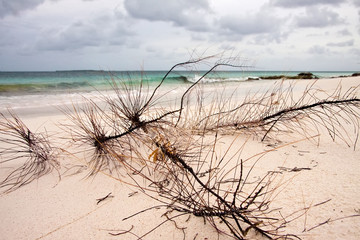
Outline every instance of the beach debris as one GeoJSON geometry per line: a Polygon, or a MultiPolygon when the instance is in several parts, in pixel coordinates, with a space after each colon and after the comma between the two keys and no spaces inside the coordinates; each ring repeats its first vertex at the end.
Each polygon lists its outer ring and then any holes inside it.
{"type": "Polygon", "coordinates": [[[306,150],[298,150],[299,153],[310,153],[310,151],[306,150]]]}
{"type": "Polygon", "coordinates": [[[117,231],[117,233],[110,233],[109,231],[109,235],[116,236],[122,235],[127,233],[131,233],[132,229],[133,230],[134,227],[133,224],[129,230],[119,230],[121,231],[115,230],[111,230],[113,231],[117,231]]]}
{"type": "Polygon", "coordinates": [[[96,198],[97,204],[97,205],[101,202],[109,198],[113,198],[115,196],[111,195],[112,193],[111,192],[104,197],[97,199],[96,198]]]}
{"type": "Polygon", "coordinates": [[[319,161],[311,160],[311,164],[313,164],[312,168],[313,166],[313,168],[318,166],[319,163],[317,162],[319,161]]]}
{"type": "Polygon", "coordinates": [[[81,173],[88,169],[88,166],[81,164],[80,165],[78,164],[75,165],[71,164],[63,165],[63,166],[66,170],[62,173],[62,176],[68,177],[80,174],[81,173]]]}
{"type": "Polygon", "coordinates": [[[294,172],[298,172],[306,170],[311,170],[311,168],[307,167],[299,167],[301,168],[297,167],[292,168],[282,167],[278,167],[281,171],[294,172]]]}
{"type": "Polygon", "coordinates": [[[135,191],[130,193],[129,192],[128,197],[131,197],[138,193],[138,191],[135,191]]]}

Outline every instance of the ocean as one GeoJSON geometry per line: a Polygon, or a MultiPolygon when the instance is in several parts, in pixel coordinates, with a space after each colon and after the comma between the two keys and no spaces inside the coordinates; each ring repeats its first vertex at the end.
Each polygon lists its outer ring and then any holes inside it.
{"type": "MultiPolygon", "coordinates": [[[[117,82],[123,82],[127,84],[139,84],[141,81],[150,88],[154,88],[161,80],[165,75],[167,71],[99,71],[86,70],[82,71],[63,71],[41,72],[0,72],[0,113],[4,112],[9,108],[19,111],[33,109],[44,106],[60,106],[64,104],[71,104],[78,101],[84,97],[90,98],[98,93],[103,93],[112,90],[111,84],[113,80],[117,82]]],[[[287,72],[277,71],[216,71],[206,76],[201,82],[205,84],[221,84],[230,82],[241,84],[245,87],[251,87],[254,81],[248,81],[249,78],[258,78],[277,75],[295,76],[301,72],[295,71],[287,72]]],[[[163,88],[179,88],[189,86],[205,73],[204,71],[174,71],[164,80],[163,88]]],[[[353,72],[311,72],[316,76],[320,78],[327,78],[341,76],[350,76],[353,72]]],[[[267,80],[260,80],[255,83],[259,85],[263,84],[267,80]]]]}

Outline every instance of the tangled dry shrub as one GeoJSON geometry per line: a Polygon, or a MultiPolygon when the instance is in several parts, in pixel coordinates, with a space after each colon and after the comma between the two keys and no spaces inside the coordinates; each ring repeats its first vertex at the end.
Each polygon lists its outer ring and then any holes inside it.
{"type": "MultiPolygon", "coordinates": [[[[249,178],[256,163],[245,166],[246,159],[242,159],[241,152],[244,148],[232,143],[221,147],[227,149],[220,155],[217,150],[221,145],[219,138],[230,132],[236,140],[236,134],[243,133],[262,134],[262,139],[282,130],[301,131],[305,135],[309,134],[308,124],[313,125],[316,130],[326,129],[331,137],[348,141],[343,122],[353,124],[357,137],[359,132],[359,113],[360,101],[355,94],[356,88],[343,92],[340,87],[332,94],[320,97],[321,90],[314,90],[310,84],[298,99],[293,94],[294,85],[287,88],[282,85],[262,94],[249,95],[241,102],[231,100],[234,95],[227,99],[220,95],[209,95],[216,98],[207,99],[199,87],[206,76],[220,66],[233,66],[228,60],[217,62],[206,72],[184,90],[172,108],[160,107],[159,103],[163,96],[159,90],[170,73],[179,67],[190,66],[207,60],[210,58],[198,58],[174,65],[165,75],[158,85],[150,91],[143,83],[127,85],[113,78],[111,82],[115,96],[105,95],[98,101],[87,99],[85,104],[77,105],[64,111],[73,124],[67,126],[71,142],[86,146],[85,150],[91,152],[91,157],[87,162],[90,177],[100,172],[130,178],[133,186],[137,186],[143,193],[156,200],[169,212],[179,213],[165,221],[174,221],[179,216],[190,215],[202,218],[213,226],[219,234],[224,234],[236,239],[245,239],[251,230],[268,239],[284,238],[289,239],[297,237],[283,231],[286,225],[303,214],[306,209],[297,211],[288,219],[271,208],[271,202],[282,184],[276,181],[278,173],[270,171],[257,181],[251,183],[249,178]]],[[[13,153],[23,153],[18,147],[26,149],[29,156],[30,164],[16,170],[3,182],[4,186],[12,185],[17,188],[44,174],[56,166],[50,147],[43,138],[36,138],[17,117],[13,115],[14,121],[8,120],[2,125],[11,135],[20,137],[20,141],[7,141],[12,146],[0,152],[8,161],[17,158],[13,153]],[[42,166],[40,170],[32,171],[34,166],[42,166]]],[[[260,158],[263,152],[252,157],[260,158]]]]}
{"type": "Polygon", "coordinates": [[[360,123],[358,118],[360,111],[360,101],[356,94],[359,87],[353,87],[344,91],[340,84],[332,93],[327,94],[322,90],[314,87],[316,82],[307,85],[301,94],[295,93],[296,83],[282,81],[264,93],[248,94],[241,102],[232,100],[233,95],[228,98],[219,97],[220,101],[214,101],[215,105],[209,106],[201,108],[208,111],[199,111],[196,120],[191,122],[184,120],[181,127],[204,131],[217,131],[221,130],[224,133],[240,132],[261,135],[262,142],[272,132],[277,133],[281,131],[297,132],[307,137],[320,133],[324,129],[334,141],[337,137],[349,146],[353,144],[356,145],[359,134],[360,123]],[[352,125],[355,133],[355,139],[351,139],[346,131],[346,125],[352,125]]]}
{"type": "Polygon", "coordinates": [[[9,165],[9,168],[12,169],[5,179],[1,179],[0,184],[0,189],[4,189],[3,192],[8,193],[13,191],[55,170],[58,170],[60,166],[57,157],[56,149],[51,146],[47,136],[43,133],[34,133],[24,124],[14,112],[9,111],[9,117],[7,117],[3,114],[1,114],[0,129],[0,142],[2,143],[0,149],[0,164],[5,165],[9,165]]]}
{"type": "MultiPolygon", "coordinates": [[[[112,159],[126,166],[124,174],[131,178],[144,193],[160,202],[169,211],[181,212],[170,220],[186,214],[204,218],[220,233],[243,240],[251,229],[270,239],[283,237],[289,239],[298,237],[281,231],[291,220],[279,215],[270,207],[272,199],[279,186],[274,183],[278,172],[270,172],[254,183],[247,182],[253,166],[246,173],[239,153],[229,156],[228,153],[233,147],[229,145],[225,155],[219,156],[215,153],[218,146],[218,139],[223,133],[240,131],[258,134],[263,131],[263,140],[269,133],[283,130],[301,131],[306,136],[310,130],[304,126],[310,123],[317,129],[325,128],[333,138],[338,137],[347,142],[346,132],[342,125],[343,120],[353,125],[357,134],[359,127],[359,100],[355,95],[355,88],[342,93],[340,87],[331,95],[319,99],[320,90],[314,90],[310,84],[298,99],[293,96],[293,84],[285,89],[283,84],[261,95],[247,96],[242,103],[231,104],[231,99],[224,99],[221,95],[214,99],[207,100],[198,87],[205,76],[223,63],[218,63],[185,90],[178,101],[178,106],[172,109],[156,108],[159,98],[156,94],[167,75],[150,95],[143,88],[142,82],[136,90],[113,82],[113,88],[116,93],[116,98],[104,98],[108,107],[106,111],[91,102],[92,108],[98,110],[109,132],[103,131],[99,135],[95,130],[81,128],[85,134],[77,134],[84,139],[87,135],[94,147],[100,147],[102,154],[109,155],[112,159]],[[118,155],[125,148],[128,153],[118,155]],[[227,229],[221,228],[220,222],[224,223],[227,229]],[[140,164],[129,159],[141,160],[140,164]],[[209,142],[209,137],[214,139],[209,142]]],[[[96,115],[85,111],[86,119],[94,119],[87,122],[91,123],[99,119],[96,115]]],[[[79,117],[75,119],[81,127],[85,119],[79,117]]],[[[84,124],[93,128],[93,124],[84,124]]],[[[292,215],[290,219],[298,219],[292,215]]],[[[96,129],[101,129],[100,123],[96,129]]],[[[299,216],[303,211],[298,211],[299,216]]]]}
{"type": "MultiPolygon", "coordinates": [[[[282,234],[279,230],[292,221],[279,215],[270,205],[280,185],[275,179],[280,172],[269,172],[258,181],[250,182],[251,171],[255,164],[245,171],[243,163],[250,159],[241,159],[241,148],[231,151],[234,146],[227,146],[226,153],[217,156],[218,138],[209,142],[209,136],[194,138],[177,138],[178,144],[172,144],[170,138],[164,139],[163,135],[154,140],[154,147],[155,157],[148,162],[148,167],[154,170],[151,175],[141,172],[141,179],[147,179],[149,186],[155,190],[157,194],[153,198],[158,200],[165,207],[167,212],[173,211],[183,213],[177,216],[190,215],[202,218],[213,227],[218,233],[239,239],[247,238],[248,232],[252,230],[269,239],[283,237],[292,238],[291,234],[282,234]],[[186,145],[178,142],[187,141],[186,145]]],[[[151,192],[147,194],[151,197],[151,192]]]]}

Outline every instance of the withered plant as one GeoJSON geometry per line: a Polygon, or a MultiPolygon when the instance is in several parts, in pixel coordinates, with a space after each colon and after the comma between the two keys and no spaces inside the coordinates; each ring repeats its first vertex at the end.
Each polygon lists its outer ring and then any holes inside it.
{"type": "Polygon", "coordinates": [[[17,189],[55,170],[58,170],[60,166],[56,154],[56,149],[50,145],[47,135],[44,133],[34,133],[24,124],[14,112],[9,111],[9,117],[7,117],[3,114],[0,114],[0,140],[1,144],[0,149],[0,164],[3,170],[7,166],[10,171],[5,179],[0,179],[0,189],[4,189],[3,192],[8,193],[17,189]]]}
{"type": "MultiPolygon", "coordinates": [[[[274,133],[285,130],[301,132],[306,136],[310,135],[309,123],[318,133],[324,128],[333,139],[339,138],[350,144],[348,136],[343,124],[352,124],[356,135],[355,144],[359,133],[359,113],[360,101],[356,94],[357,87],[343,92],[340,86],[334,93],[327,95],[309,85],[297,99],[293,94],[295,86],[285,87],[284,83],[267,92],[248,95],[240,102],[235,92],[225,99],[226,93],[217,95],[204,93],[201,88],[202,80],[221,66],[240,67],[231,63],[231,58],[216,62],[193,83],[189,83],[184,91],[174,99],[175,103],[171,106],[160,104],[165,94],[161,89],[168,76],[179,67],[189,67],[211,59],[206,57],[198,58],[174,65],[164,76],[158,85],[152,88],[143,82],[127,84],[113,76],[110,82],[112,86],[112,93],[104,94],[98,99],[85,99],[85,103],[63,110],[72,123],[66,126],[72,145],[79,142],[90,155],[86,162],[90,169],[89,175],[94,176],[101,171],[119,178],[130,178],[133,185],[150,197],[158,201],[161,206],[165,207],[165,222],[173,221],[182,216],[194,216],[203,219],[214,227],[218,233],[237,239],[246,239],[251,231],[269,239],[285,238],[287,239],[298,238],[284,231],[286,225],[300,217],[307,209],[302,209],[289,216],[282,216],[278,209],[272,209],[271,203],[282,186],[277,177],[281,172],[268,171],[258,180],[251,182],[250,177],[257,162],[265,152],[243,159],[244,145],[235,144],[240,133],[261,134],[262,140],[274,133]],[[230,132],[232,140],[223,142],[230,132]],[[220,147],[226,151],[219,152],[220,147]]],[[[3,137],[10,146],[1,151],[3,162],[18,159],[17,154],[25,152],[31,161],[27,164],[11,173],[2,186],[11,186],[15,189],[50,171],[32,171],[34,166],[47,166],[39,169],[52,169],[58,165],[45,138],[35,137],[16,116],[12,114],[13,120],[6,120],[1,126],[10,137],[3,137]]],[[[146,236],[150,231],[138,238],[146,236]]]]}
{"type": "Polygon", "coordinates": [[[81,145],[85,145],[85,151],[90,150],[90,159],[88,162],[90,169],[90,175],[95,175],[101,171],[105,171],[109,173],[120,173],[118,170],[122,167],[132,167],[127,164],[127,160],[131,160],[141,148],[147,137],[147,128],[151,126],[156,127],[159,131],[167,124],[164,118],[178,111],[164,112],[158,108],[154,111],[149,112],[149,108],[154,107],[157,98],[154,91],[152,94],[144,88],[143,82],[137,83],[125,84],[119,79],[113,77],[110,82],[114,94],[108,95],[103,95],[98,99],[89,100],[85,99],[85,103],[77,105],[73,104],[72,108],[63,109],[63,111],[73,123],[65,126],[72,137],[72,141],[81,145]]]}
{"type": "MultiPolygon", "coordinates": [[[[220,233],[239,239],[245,239],[250,229],[269,239],[282,237],[290,239],[298,237],[280,231],[292,221],[276,213],[270,206],[272,199],[279,186],[275,184],[274,180],[279,172],[269,172],[258,181],[252,183],[248,181],[254,165],[247,166],[248,171],[244,171],[244,163],[239,154],[241,150],[236,150],[236,154],[230,155],[229,151],[235,147],[230,145],[223,156],[217,156],[218,139],[225,133],[240,131],[248,133],[263,134],[262,140],[270,133],[285,130],[301,131],[306,136],[311,129],[304,127],[310,123],[317,129],[324,127],[333,138],[338,137],[346,141],[346,131],[341,125],[344,121],[353,125],[357,134],[359,127],[359,100],[355,95],[355,88],[343,93],[339,87],[333,94],[320,98],[320,90],[314,90],[310,84],[298,99],[293,96],[293,84],[286,88],[282,84],[263,94],[248,95],[243,102],[233,104],[232,99],[224,99],[222,95],[210,94],[213,99],[206,100],[201,90],[201,81],[217,67],[231,64],[217,63],[202,75],[183,92],[177,101],[178,105],[171,109],[157,106],[160,98],[157,93],[167,76],[176,67],[200,62],[196,60],[175,65],[149,95],[141,82],[135,90],[133,85],[129,86],[112,82],[113,89],[116,94],[115,98],[105,96],[106,107],[101,108],[92,101],[87,102],[90,106],[83,113],[87,116],[74,118],[82,132],[74,135],[74,139],[88,139],[97,151],[101,150],[101,158],[107,157],[127,168],[123,173],[132,179],[141,190],[149,196],[161,202],[168,210],[180,213],[164,221],[170,221],[184,215],[191,215],[204,218],[220,233]],[[100,118],[102,123],[98,122],[94,125],[100,118]]],[[[98,159],[96,166],[109,166],[98,159]]],[[[94,174],[101,168],[94,168],[94,174]]],[[[304,212],[298,211],[299,216],[304,212]]],[[[292,215],[291,219],[297,218],[292,215]]]]}
{"type": "MultiPolygon", "coordinates": [[[[130,176],[138,183],[137,179],[146,179],[146,186],[139,185],[142,191],[159,202],[159,206],[164,208],[166,218],[163,222],[173,221],[177,218],[185,215],[198,217],[211,225],[218,233],[237,239],[245,239],[250,231],[268,239],[273,239],[283,237],[291,240],[297,236],[280,231],[303,214],[304,210],[293,214],[291,219],[280,214],[281,209],[275,209],[271,207],[271,203],[279,191],[279,189],[283,183],[276,176],[282,172],[270,171],[258,180],[251,182],[250,177],[258,159],[265,153],[245,159],[241,159],[241,153],[245,145],[239,146],[231,142],[224,153],[218,156],[217,149],[220,140],[217,136],[193,137],[184,137],[178,136],[174,140],[173,135],[166,138],[162,135],[154,140],[153,151],[147,162],[148,169],[152,169],[151,174],[139,171],[136,176],[130,176]],[[253,163],[244,167],[244,162],[248,161],[253,163]],[[209,142],[209,138],[216,138],[209,142]],[[152,189],[158,194],[154,195],[152,189]],[[231,151],[236,147],[235,152],[231,151]]],[[[140,239],[156,229],[155,228],[140,237],[140,239]]]]}
{"type": "Polygon", "coordinates": [[[324,130],[329,134],[332,139],[339,138],[349,146],[353,144],[356,145],[359,134],[360,122],[359,116],[360,112],[360,100],[356,94],[359,88],[358,86],[343,91],[340,85],[334,92],[327,94],[322,90],[314,87],[315,82],[308,84],[301,94],[295,94],[296,83],[282,81],[275,86],[264,93],[260,93],[248,94],[240,103],[230,98],[220,98],[216,106],[208,107],[208,111],[201,111],[197,120],[192,122],[184,121],[182,126],[209,131],[220,131],[233,133],[237,131],[259,135],[263,141],[271,132],[277,133],[280,131],[297,132],[307,137],[320,133],[324,130]],[[355,139],[351,139],[345,129],[346,124],[354,127],[355,139]]]}
{"type": "Polygon", "coordinates": [[[185,98],[190,94],[192,89],[208,74],[216,68],[220,66],[233,66],[226,60],[217,63],[206,73],[199,78],[196,82],[191,84],[183,93],[179,102],[179,106],[172,110],[165,109],[156,105],[164,95],[159,93],[159,90],[167,78],[173,71],[179,67],[189,67],[200,62],[205,62],[212,57],[198,58],[174,65],[164,76],[156,87],[149,92],[148,87],[142,80],[136,84],[136,82],[131,82],[131,76],[124,81],[112,75],[110,83],[115,96],[111,95],[102,95],[99,100],[100,104],[93,99],[87,100],[85,104],[73,105],[73,108],[63,109],[64,113],[69,117],[73,124],[67,127],[71,135],[74,142],[87,143],[94,153],[89,162],[91,169],[90,175],[93,175],[100,171],[107,170],[111,173],[114,169],[116,171],[121,166],[127,165],[125,159],[132,159],[135,152],[139,150],[143,142],[150,142],[146,139],[153,136],[147,132],[148,128],[156,129],[157,132],[165,131],[170,126],[174,127],[174,122],[178,122],[181,118],[181,114],[185,106],[185,98]]]}

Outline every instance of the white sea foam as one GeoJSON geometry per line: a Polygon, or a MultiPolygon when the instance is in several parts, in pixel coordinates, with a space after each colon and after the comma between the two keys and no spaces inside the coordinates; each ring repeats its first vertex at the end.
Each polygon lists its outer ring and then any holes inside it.
{"type": "Polygon", "coordinates": [[[204,77],[200,80],[201,76],[199,75],[194,75],[194,77],[188,77],[187,80],[192,83],[199,81],[199,79],[202,84],[203,83],[210,83],[227,82],[242,82],[247,80],[249,78],[241,77],[230,77],[226,78],[216,77],[204,77]]]}

